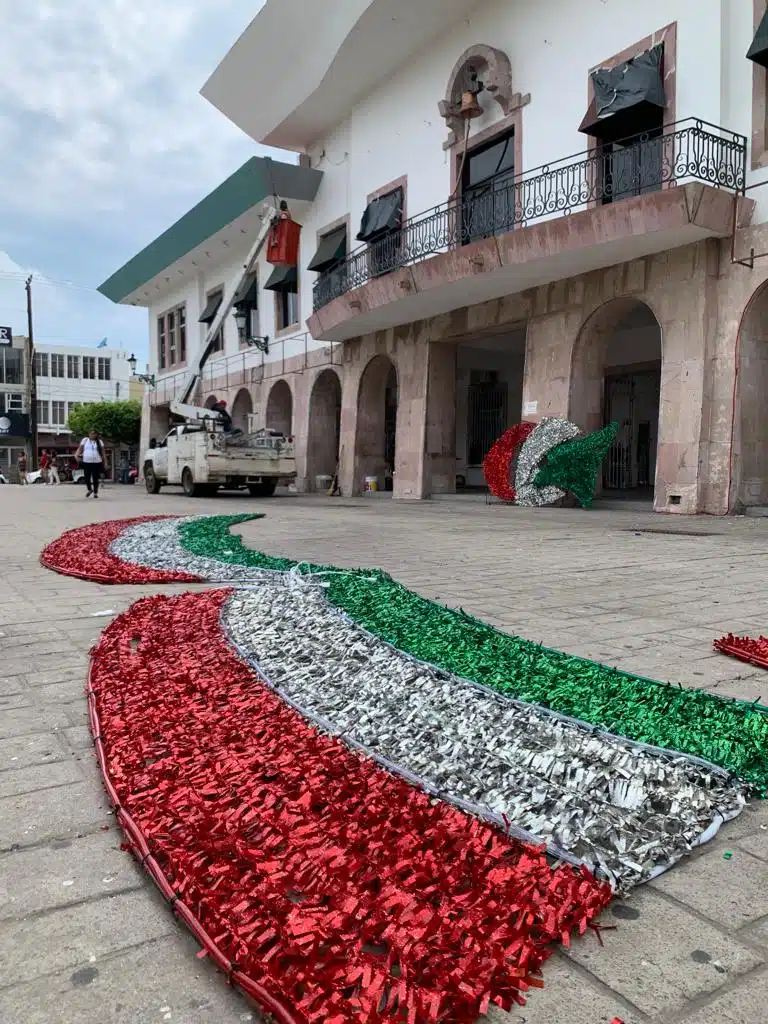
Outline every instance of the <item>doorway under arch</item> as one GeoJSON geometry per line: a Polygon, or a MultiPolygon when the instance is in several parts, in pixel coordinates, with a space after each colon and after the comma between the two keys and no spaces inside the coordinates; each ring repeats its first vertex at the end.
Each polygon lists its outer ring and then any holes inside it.
{"type": "Polygon", "coordinates": [[[274,384],[269,393],[266,408],[266,427],[273,430],[279,431],[287,437],[293,436],[293,399],[291,389],[287,382],[282,378],[274,384]]]}
{"type": "Polygon", "coordinates": [[[237,392],[232,406],[231,415],[234,428],[247,432],[248,428],[248,417],[253,411],[253,404],[251,396],[249,392],[246,388],[242,388],[237,392]]]}
{"type": "Polygon", "coordinates": [[[396,368],[390,357],[379,355],[371,359],[363,372],[358,390],[357,427],[355,443],[355,492],[364,489],[366,477],[376,477],[378,487],[393,490],[393,479],[396,466],[396,434],[399,384],[396,368]]]}
{"type": "Polygon", "coordinates": [[[736,398],[732,452],[732,510],[740,512],[749,507],[768,506],[768,418],[766,414],[766,402],[768,398],[768,284],[763,284],[752,296],[745,310],[739,330],[738,345],[739,356],[736,371],[736,398]]]}
{"type": "Polygon", "coordinates": [[[609,496],[622,496],[653,500],[659,428],[662,351],[661,327],[650,307],[637,299],[619,298],[604,304],[583,324],[574,348],[571,372],[569,418],[586,432],[592,432],[613,421],[620,423],[620,431],[604,462],[602,478],[598,486],[609,496]]]}
{"type": "Polygon", "coordinates": [[[342,391],[340,379],[333,369],[325,369],[317,377],[310,396],[309,425],[307,444],[307,471],[310,489],[315,489],[316,477],[321,475],[333,477],[337,471],[339,455],[342,391]]]}

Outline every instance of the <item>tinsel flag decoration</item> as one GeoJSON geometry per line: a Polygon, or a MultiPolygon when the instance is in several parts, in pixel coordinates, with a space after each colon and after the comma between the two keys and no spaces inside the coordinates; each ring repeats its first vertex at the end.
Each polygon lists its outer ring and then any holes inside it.
{"type": "Polygon", "coordinates": [[[768,669],[768,637],[762,636],[756,639],[748,637],[740,637],[729,634],[714,642],[715,650],[761,668],[768,669]]]}
{"type": "Polygon", "coordinates": [[[484,474],[491,493],[505,501],[522,505],[541,506],[555,503],[571,493],[584,508],[592,505],[599,469],[619,430],[619,424],[613,423],[589,436],[583,436],[577,426],[568,420],[546,417],[537,424],[520,423],[506,431],[490,450],[483,464],[484,474]],[[513,487],[511,480],[513,470],[515,479],[513,487]]]}

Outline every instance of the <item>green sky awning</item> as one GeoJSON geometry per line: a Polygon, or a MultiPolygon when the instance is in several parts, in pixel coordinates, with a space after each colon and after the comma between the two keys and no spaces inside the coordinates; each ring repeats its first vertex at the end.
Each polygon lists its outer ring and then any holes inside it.
{"type": "Polygon", "coordinates": [[[210,295],[204,308],[199,318],[198,322],[210,325],[213,321],[221,305],[223,298],[223,292],[217,291],[210,295]]]}
{"type": "Polygon", "coordinates": [[[321,273],[328,269],[345,258],[347,254],[347,230],[344,226],[321,238],[316,252],[308,266],[308,270],[321,273]]]}
{"type": "Polygon", "coordinates": [[[768,69],[768,10],[766,10],[762,18],[750,47],[746,55],[748,59],[768,69]]]}
{"type": "Polygon", "coordinates": [[[293,266],[280,265],[275,267],[264,287],[266,289],[278,292],[291,292],[296,293],[298,288],[298,281],[297,268],[293,266]]]}
{"type": "Polygon", "coordinates": [[[245,304],[253,308],[258,306],[258,274],[254,272],[248,274],[243,282],[238,289],[234,296],[233,305],[245,304]]]}
{"type": "Polygon", "coordinates": [[[97,290],[115,303],[131,298],[137,291],[190,252],[276,192],[280,199],[310,202],[314,200],[323,175],[323,171],[262,157],[252,157],[176,222],[101,284],[97,290]]]}

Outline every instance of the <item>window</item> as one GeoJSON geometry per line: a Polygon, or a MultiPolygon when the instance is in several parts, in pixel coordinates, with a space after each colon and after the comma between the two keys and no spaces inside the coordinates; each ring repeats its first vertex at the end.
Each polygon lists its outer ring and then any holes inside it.
{"type": "Polygon", "coordinates": [[[296,292],[282,291],[276,294],[277,313],[277,330],[281,331],[297,325],[299,321],[299,312],[298,295],[296,292]]]}
{"type": "Polygon", "coordinates": [[[55,400],[51,402],[52,411],[51,420],[51,424],[57,426],[64,426],[66,423],[66,402],[55,400]]]}
{"type": "Polygon", "coordinates": [[[67,377],[70,379],[79,379],[79,356],[67,355],[67,377]]]}
{"type": "Polygon", "coordinates": [[[49,404],[47,400],[37,400],[36,404],[37,414],[37,420],[38,424],[49,424],[49,404]]]}
{"type": "Polygon", "coordinates": [[[45,377],[49,376],[49,358],[48,353],[37,352],[34,357],[35,375],[39,377],[45,377]]]}
{"type": "Polygon", "coordinates": [[[50,358],[51,368],[51,377],[58,378],[64,378],[64,356],[60,354],[51,354],[50,358]]]}
{"type": "Polygon", "coordinates": [[[19,392],[17,393],[8,393],[6,396],[6,408],[8,412],[24,412],[24,398],[23,393],[19,392]]]}
{"type": "Polygon", "coordinates": [[[157,363],[160,371],[171,368],[186,361],[186,315],[185,306],[181,305],[159,316],[157,320],[157,363]]]}
{"type": "MultiPolygon", "coordinates": [[[[209,329],[217,314],[223,300],[223,288],[218,288],[207,295],[206,305],[199,318],[199,322],[206,324],[209,329]]],[[[224,350],[224,326],[222,325],[214,339],[210,350],[211,354],[224,350]]]]}
{"type": "Polygon", "coordinates": [[[462,243],[466,244],[477,239],[488,237],[511,230],[514,224],[515,202],[514,178],[515,174],[514,155],[514,131],[512,130],[467,153],[462,170],[462,243]]]}
{"type": "Polygon", "coordinates": [[[24,384],[23,357],[22,349],[5,348],[0,348],[0,383],[13,384],[24,384]]]}
{"type": "Polygon", "coordinates": [[[368,243],[370,273],[374,276],[387,273],[402,266],[403,233],[402,229],[405,195],[403,187],[397,187],[370,200],[363,215],[357,240],[368,243]]]}
{"type": "Polygon", "coordinates": [[[107,357],[98,357],[97,363],[98,375],[98,380],[107,381],[111,380],[111,358],[107,357]]]}
{"type": "Polygon", "coordinates": [[[82,361],[82,378],[85,379],[96,380],[96,357],[83,356],[82,361]]]}

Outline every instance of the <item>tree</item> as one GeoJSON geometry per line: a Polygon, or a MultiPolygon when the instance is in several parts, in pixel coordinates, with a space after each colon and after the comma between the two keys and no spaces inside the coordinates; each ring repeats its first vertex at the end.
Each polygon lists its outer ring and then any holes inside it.
{"type": "Polygon", "coordinates": [[[68,428],[79,438],[85,437],[91,430],[96,430],[103,438],[116,443],[136,444],[140,437],[141,405],[138,401],[126,400],[125,401],[97,402],[84,405],[75,405],[71,410],[68,417],[68,428]]]}

